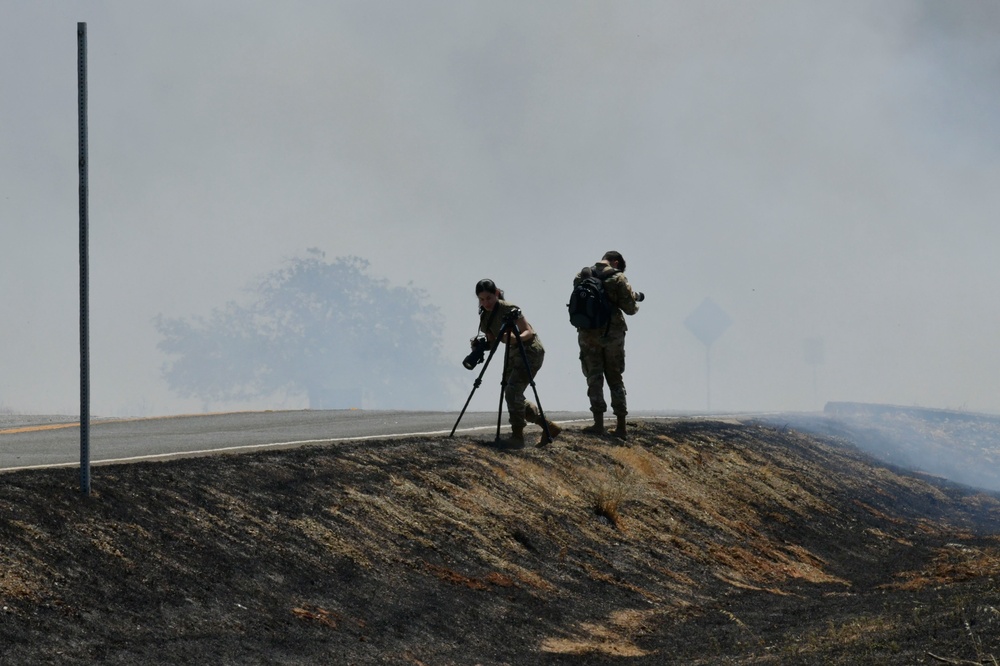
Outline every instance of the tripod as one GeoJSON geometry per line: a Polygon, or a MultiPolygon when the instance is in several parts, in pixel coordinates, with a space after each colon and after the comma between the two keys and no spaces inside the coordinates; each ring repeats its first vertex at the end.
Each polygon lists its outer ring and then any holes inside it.
{"type": "MultiPolygon", "coordinates": [[[[481,385],[483,376],[502,341],[507,333],[516,336],[521,359],[527,371],[529,380],[538,408],[539,416],[545,437],[543,443],[550,443],[552,439],[538,394],[534,379],[534,373],[531,368],[523,342],[520,337],[520,331],[516,323],[521,315],[520,311],[515,309],[505,316],[498,335],[483,364],[483,368],[474,381],[473,388],[462,410],[451,431],[449,437],[453,437],[456,430],[475,392],[481,385]]],[[[504,357],[495,441],[499,443],[505,392],[508,382],[508,375],[509,355],[505,352],[504,357]]]]}

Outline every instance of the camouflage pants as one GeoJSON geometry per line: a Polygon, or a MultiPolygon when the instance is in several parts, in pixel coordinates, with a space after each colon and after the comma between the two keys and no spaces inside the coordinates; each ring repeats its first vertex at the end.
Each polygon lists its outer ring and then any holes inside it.
{"type": "Polygon", "coordinates": [[[602,414],[608,409],[604,396],[604,384],[607,379],[613,413],[618,416],[627,416],[627,403],[623,375],[625,368],[625,331],[610,331],[606,337],[601,330],[593,331],[581,330],[578,334],[581,366],[587,382],[587,394],[590,401],[590,410],[596,414],[602,414]]]}
{"type": "Polygon", "coordinates": [[[536,405],[525,398],[525,391],[533,377],[541,367],[544,357],[544,350],[537,352],[525,350],[531,370],[530,374],[525,366],[518,347],[514,345],[507,360],[508,365],[505,379],[506,385],[504,394],[509,416],[509,422],[512,427],[524,427],[526,422],[539,423],[540,418],[536,405]]]}

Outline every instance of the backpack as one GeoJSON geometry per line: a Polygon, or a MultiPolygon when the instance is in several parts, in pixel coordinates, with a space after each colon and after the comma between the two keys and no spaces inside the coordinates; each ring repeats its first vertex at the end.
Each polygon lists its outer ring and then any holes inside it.
{"type": "Polygon", "coordinates": [[[614,309],[604,289],[604,280],[618,271],[607,271],[602,277],[597,275],[592,267],[586,267],[580,271],[581,277],[574,287],[567,305],[571,324],[578,329],[597,329],[602,327],[609,326],[614,309]]]}

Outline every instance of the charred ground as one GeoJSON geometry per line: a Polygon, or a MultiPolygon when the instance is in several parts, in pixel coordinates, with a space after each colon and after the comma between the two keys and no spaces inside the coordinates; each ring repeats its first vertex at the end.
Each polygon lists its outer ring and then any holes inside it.
{"type": "Polygon", "coordinates": [[[429,437],[313,446],[292,450],[95,467],[91,498],[80,497],[74,470],[24,471],[0,476],[0,663],[435,664],[661,664],[841,664],[996,663],[1000,654],[1000,502],[995,495],[879,463],[850,442],[855,423],[810,435],[781,422],[702,420],[637,421],[627,444],[569,429],[545,449],[504,450],[476,438],[429,437]]]}

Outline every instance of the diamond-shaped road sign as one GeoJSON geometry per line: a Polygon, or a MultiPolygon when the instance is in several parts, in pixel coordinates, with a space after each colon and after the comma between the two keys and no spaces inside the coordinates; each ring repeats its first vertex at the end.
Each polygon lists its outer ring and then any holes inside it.
{"type": "Polygon", "coordinates": [[[725,332],[733,322],[726,312],[709,298],[705,298],[701,304],[687,316],[684,322],[685,326],[707,347],[708,347],[725,332]]]}

